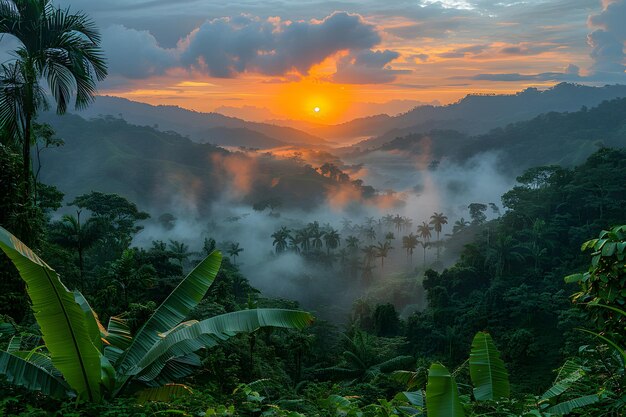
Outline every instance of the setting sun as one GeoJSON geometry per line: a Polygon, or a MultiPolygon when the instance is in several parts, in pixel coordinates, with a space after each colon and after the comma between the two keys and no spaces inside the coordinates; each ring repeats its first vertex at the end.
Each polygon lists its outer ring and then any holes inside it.
{"type": "Polygon", "coordinates": [[[276,96],[275,108],[282,113],[291,118],[298,119],[314,118],[317,120],[322,120],[326,123],[333,123],[340,120],[348,109],[352,101],[352,88],[343,85],[312,80],[302,80],[298,82],[294,82],[281,86],[276,96]]]}

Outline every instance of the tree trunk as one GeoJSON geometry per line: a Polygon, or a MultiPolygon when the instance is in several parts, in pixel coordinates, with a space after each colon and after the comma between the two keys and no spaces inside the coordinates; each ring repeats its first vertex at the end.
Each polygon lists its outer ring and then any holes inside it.
{"type": "Polygon", "coordinates": [[[31,197],[31,184],[30,171],[31,173],[30,143],[32,116],[31,112],[27,110],[25,117],[25,123],[23,135],[23,145],[22,149],[23,165],[23,176],[25,196],[25,201],[28,202],[31,197]]]}

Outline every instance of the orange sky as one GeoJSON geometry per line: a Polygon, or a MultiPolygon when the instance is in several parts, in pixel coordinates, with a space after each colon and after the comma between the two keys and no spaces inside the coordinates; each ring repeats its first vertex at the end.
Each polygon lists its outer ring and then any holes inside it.
{"type": "MultiPolygon", "coordinates": [[[[102,21],[104,42],[110,63],[111,75],[100,88],[100,93],[153,104],[169,104],[206,112],[222,107],[233,108],[253,107],[264,110],[269,118],[286,118],[325,123],[338,123],[356,116],[364,103],[384,103],[394,100],[451,103],[470,93],[512,93],[528,87],[546,88],[562,81],[603,83],[605,79],[595,76],[593,71],[603,65],[623,77],[623,71],[615,57],[601,56],[604,46],[589,39],[594,30],[617,36],[606,17],[615,11],[609,6],[625,0],[612,0],[602,3],[592,0],[546,2],[542,0],[514,1],[489,1],[417,0],[416,4],[402,0],[388,5],[372,1],[348,1],[354,10],[333,13],[334,3],[312,0],[299,12],[294,11],[297,4],[285,0],[285,16],[263,15],[261,3],[244,0],[240,6],[225,7],[216,12],[205,4],[207,20],[196,18],[173,34],[164,32],[157,12],[137,29],[121,15],[109,16],[99,9],[93,11],[97,21],[102,21]],[[333,34],[315,33],[317,29],[332,31],[336,26],[325,24],[337,17],[347,27],[333,34]],[[298,38],[298,28],[306,27],[308,35],[298,38]],[[307,48],[313,49],[313,57],[306,55],[307,48]],[[308,42],[316,36],[324,41],[308,42]]],[[[82,0],[85,5],[93,4],[91,0],[82,0]]]]}

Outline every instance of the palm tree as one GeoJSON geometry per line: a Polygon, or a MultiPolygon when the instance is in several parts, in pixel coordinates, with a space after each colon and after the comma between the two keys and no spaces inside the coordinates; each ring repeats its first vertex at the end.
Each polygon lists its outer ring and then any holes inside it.
{"type": "Polygon", "coordinates": [[[313,248],[320,250],[322,250],[321,249],[323,245],[323,240],[322,240],[325,234],[324,232],[319,229],[314,229],[311,231],[311,235],[312,241],[311,241],[313,248]]]}
{"type": "Polygon", "coordinates": [[[455,222],[453,228],[452,233],[455,234],[463,230],[469,226],[470,222],[461,217],[460,219],[455,222]]]}
{"type": "Polygon", "coordinates": [[[412,257],[414,249],[417,247],[418,241],[417,236],[412,233],[411,232],[408,236],[404,236],[403,239],[403,248],[406,249],[408,259],[410,255],[411,262],[412,264],[412,257]]]}
{"type": "Polygon", "coordinates": [[[67,9],[55,8],[50,0],[0,0],[0,35],[10,35],[20,43],[14,52],[15,60],[0,67],[0,129],[7,131],[22,144],[23,179],[26,198],[30,198],[31,165],[30,154],[32,135],[32,125],[39,109],[47,107],[47,98],[40,84],[40,79],[45,78],[54,98],[57,113],[62,114],[67,110],[68,104],[75,94],[75,109],[85,109],[94,99],[96,92],[95,79],[101,81],[107,76],[107,69],[100,45],[101,38],[92,20],[82,13],[72,13],[67,9]]]}
{"type": "Polygon", "coordinates": [[[388,241],[390,241],[395,240],[395,236],[393,232],[388,232],[385,236],[385,240],[388,241]]]}
{"type": "Polygon", "coordinates": [[[360,240],[357,237],[353,236],[348,236],[350,237],[346,238],[346,247],[352,250],[357,250],[359,247],[360,240]]]}
{"type": "Polygon", "coordinates": [[[427,241],[432,237],[431,232],[432,228],[429,226],[427,222],[423,222],[422,224],[417,226],[417,232],[419,236],[423,239],[427,241]]]}
{"type": "Polygon", "coordinates": [[[394,216],[392,221],[395,227],[397,232],[400,233],[401,229],[403,225],[403,217],[397,214],[398,215],[394,216]]]}
{"type": "Polygon", "coordinates": [[[324,240],[326,244],[327,249],[327,253],[330,254],[330,250],[332,249],[336,249],[340,244],[340,236],[337,230],[330,228],[324,235],[324,240]]]}
{"type": "Polygon", "coordinates": [[[371,243],[376,237],[376,233],[374,229],[370,227],[364,231],[366,237],[371,243]]]}
{"type": "Polygon", "coordinates": [[[433,212],[435,213],[430,217],[430,222],[434,227],[434,229],[437,234],[437,260],[439,260],[440,254],[440,234],[442,230],[442,226],[448,223],[448,218],[442,213],[433,212]]]}
{"type": "Polygon", "coordinates": [[[239,246],[239,243],[231,243],[228,249],[227,248],[227,252],[231,258],[233,258],[234,265],[237,265],[236,260],[239,255],[239,253],[245,250],[239,246]]]}
{"type": "Polygon", "coordinates": [[[280,253],[284,252],[287,248],[287,239],[290,238],[290,230],[283,226],[283,227],[271,235],[272,238],[274,238],[273,245],[276,249],[276,253],[280,253]]]}
{"type": "Polygon", "coordinates": [[[297,236],[289,236],[289,249],[293,252],[297,254],[299,254],[301,250],[300,245],[302,242],[299,235],[295,235],[297,236]]]}
{"type": "Polygon", "coordinates": [[[80,217],[81,211],[78,209],[76,217],[69,215],[62,216],[61,220],[55,225],[59,235],[56,239],[61,245],[75,249],[77,253],[79,262],[79,277],[81,289],[84,291],[84,252],[96,243],[98,238],[99,224],[98,220],[93,217],[81,224],[80,217]]]}
{"type": "Polygon", "coordinates": [[[442,226],[448,223],[448,219],[447,216],[443,215],[443,213],[439,213],[435,212],[434,213],[430,218],[430,222],[429,223],[433,225],[434,229],[437,234],[437,240],[439,240],[439,237],[442,230],[442,226]]]}
{"type": "Polygon", "coordinates": [[[384,259],[389,255],[389,251],[393,248],[388,240],[384,241],[386,242],[378,242],[378,244],[375,248],[375,256],[381,259],[381,274],[383,273],[384,265],[384,259]]]}
{"type": "Polygon", "coordinates": [[[301,246],[302,251],[307,253],[310,247],[310,240],[311,236],[310,232],[308,228],[304,228],[297,231],[296,232],[295,240],[297,240],[301,246]]]}
{"type": "Polygon", "coordinates": [[[394,216],[390,214],[386,214],[388,215],[383,216],[382,220],[383,224],[387,229],[391,229],[391,228],[394,223],[394,216]]]}

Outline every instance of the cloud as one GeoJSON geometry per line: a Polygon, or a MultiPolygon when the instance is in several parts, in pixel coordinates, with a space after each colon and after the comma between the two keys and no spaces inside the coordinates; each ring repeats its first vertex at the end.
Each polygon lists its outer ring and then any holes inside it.
{"type": "Polygon", "coordinates": [[[147,31],[141,31],[127,28],[121,25],[111,25],[102,32],[102,47],[107,53],[108,64],[110,72],[132,79],[137,79],[164,74],[166,70],[176,65],[177,55],[175,50],[160,47],[155,37],[147,31]]]}
{"type": "MultiPolygon", "coordinates": [[[[473,80],[484,81],[516,82],[523,81],[580,81],[585,78],[579,75],[580,68],[574,64],[570,64],[561,72],[547,72],[535,74],[505,73],[485,73],[475,75],[469,78],[473,80]]],[[[460,79],[465,77],[454,77],[452,78],[460,79]]]]}
{"type": "Polygon", "coordinates": [[[399,57],[398,53],[390,50],[374,51],[370,49],[381,42],[381,37],[376,27],[364,21],[360,15],[343,12],[335,12],[321,20],[297,21],[284,20],[278,17],[264,19],[248,15],[207,20],[178,42],[176,48],[163,48],[150,32],[131,29],[121,25],[112,25],[103,31],[103,47],[108,53],[110,71],[112,75],[133,79],[141,79],[165,74],[168,70],[179,69],[198,72],[215,78],[233,78],[245,73],[254,73],[277,77],[290,77],[309,74],[311,67],[346,50],[349,55],[339,60],[336,78],[345,83],[384,83],[394,81],[397,75],[407,72],[390,69],[388,63],[399,57]]]}
{"type": "Polygon", "coordinates": [[[245,72],[253,72],[266,75],[279,76],[294,71],[307,74],[311,67],[334,55],[339,51],[368,49],[380,43],[381,37],[374,26],[367,23],[358,15],[341,12],[336,12],[322,20],[300,21],[284,21],[278,18],[261,19],[244,15],[234,18],[215,19],[206,22],[179,43],[179,48],[183,50],[181,56],[182,63],[215,77],[232,77],[245,72]]]}
{"type": "Polygon", "coordinates": [[[619,78],[623,78],[625,69],[624,62],[625,57],[624,50],[624,43],[626,39],[626,0],[609,0],[604,2],[604,9],[598,14],[589,16],[588,22],[589,26],[598,28],[588,35],[588,44],[593,48],[590,55],[594,62],[590,69],[593,73],[610,77],[618,76],[619,78]]]}
{"type": "Polygon", "coordinates": [[[459,19],[431,19],[433,20],[424,21],[412,24],[384,29],[387,32],[403,39],[428,38],[445,38],[449,36],[461,26],[462,21],[459,19]]]}
{"type": "Polygon", "coordinates": [[[465,47],[460,48],[450,51],[444,53],[438,54],[439,57],[448,59],[463,58],[467,55],[474,55],[479,54],[487,50],[491,46],[487,44],[480,44],[478,45],[473,45],[465,47]]]}
{"type": "Polygon", "coordinates": [[[389,50],[377,51],[365,50],[342,57],[337,64],[337,71],[332,78],[334,82],[350,84],[376,84],[389,83],[395,81],[398,75],[410,73],[412,71],[404,70],[394,70],[389,65],[390,62],[400,57],[399,53],[389,50]]]}

